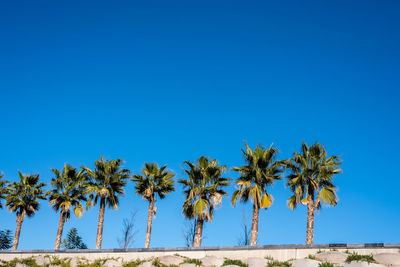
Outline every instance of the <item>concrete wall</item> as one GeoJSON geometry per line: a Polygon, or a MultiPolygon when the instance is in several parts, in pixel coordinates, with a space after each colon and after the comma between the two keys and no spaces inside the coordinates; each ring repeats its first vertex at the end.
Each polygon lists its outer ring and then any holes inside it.
{"type": "Polygon", "coordinates": [[[191,258],[202,258],[206,256],[214,256],[222,258],[226,257],[233,259],[245,259],[251,257],[262,257],[269,256],[282,261],[304,258],[310,255],[314,255],[319,251],[327,251],[332,250],[356,252],[360,254],[400,253],[400,243],[392,244],[375,243],[373,244],[332,244],[306,245],[285,245],[267,246],[245,247],[214,247],[192,248],[161,248],[139,249],[123,249],[87,250],[81,250],[77,251],[71,250],[62,250],[58,251],[50,250],[1,251],[0,253],[0,259],[7,261],[17,257],[18,258],[44,255],[48,255],[60,257],[83,257],[91,260],[101,258],[121,258],[125,261],[134,260],[139,258],[144,259],[166,255],[172,255],[177,254],[191,258]]]}

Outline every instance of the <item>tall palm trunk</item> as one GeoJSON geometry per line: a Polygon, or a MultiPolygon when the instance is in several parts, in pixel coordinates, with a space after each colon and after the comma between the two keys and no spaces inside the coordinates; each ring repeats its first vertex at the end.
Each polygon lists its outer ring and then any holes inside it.
{"type": "Polygon", "coordinates": [[[151,198],[149,202],[148,214],[147,225],[147,229],[145,243],[145,248],[149,248],[151,235],[152,223],[152,219],[154,215],[154,198],[151,198]]]}
{"type": "Polygon", "coordinates": [[[105,207],[105,199],[103,196],[100,201],[99,217],[98,220],[98,226],[96,240],[96,249],[101,249],[102,238],[103,228],[104,219],[105,207]]]}
{"type": "Polygon", "coordinates": [[[194,242],[194,247],[199,247],[201,246],[202,236],[203,226],[204,220],[202,219],[198,219],[197,221],[196,228],[196,232],[194,242]]]}
{"type": "Polygon", "coordinates": [[[13,243],[12,250],[16,250],[18,246],[19,240],[22,224],[24,220],[25,215],[25,211],[24,210],[21,214],[17,215],[16,224],[17,224],[14,238],[13,243]]]}
{"type": "Polygon", "coordinates": [[[314,208],[315,210],[314,201],[314,194],[313,192],[308,194],[307,213],[307,229],[306,240],[306,244],[313,244],[313,239],[314,221],[314,208]]]}
{"type": "Polygon", "coordinates": [[[254,203],[253,206],[253,210],[252,223],[250,241],[250,246],[256,246],[257,244],[258,231],[259,213],[259,209],[257,203],[254,203]]]}
{"type": "Polygon", "coordinates": [[[59,224],[57,234],[55,243],[54,250],[58,250],[60,247],[61,241],[63,230],[64,225],[65,221],[65,212],[63,211],[61,211],[60,214],[59,224]]]}

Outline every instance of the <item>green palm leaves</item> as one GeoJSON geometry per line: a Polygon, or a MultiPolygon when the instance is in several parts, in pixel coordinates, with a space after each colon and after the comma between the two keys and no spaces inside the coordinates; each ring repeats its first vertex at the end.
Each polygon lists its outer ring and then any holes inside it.
{"type": "Polygon", "coordinates": [[[17,226],[16,230],[12,249],[16,250],[18,246],[19,239],[21,228],[25,215],[31,218],[40,207],[39,202],[40,199],[44,200],[46,198],[44,189],[41,188],[47,184],[43,183],[39,183],[39,174],[31,175],[25,175],[20,172],[18,172],[20,180],[19,182],[15,182],[10,184],[7,191],[6,201],[9,211],[16,213],[17,217],[17,226]]]}
{"type": "Polygon", "coordinates": [[[86,183],[86,178],[82,170],[78,172],[77,169],[66,163],[61,173],[58,169],[52,169],[52,170],[56,178],[52,178],[51,185],[54,189],[47,193],[49,197],[50,204],[56,212],[60,211],[60,216],[59,227],[57,233],[55,245],[54,249],[56,250],[60,248],[62,234],[64,223],[69,220],[71,208],[72,208],[76,217],[81,217],[83,213],[83,207],[82,202],[87,200],[84,194],[86,183]]]}
{"type": "Polygon", "coordinates": [[[277,180],[281,179],[281,174],[283,171],[282,162],[276,160],[278,150],[272,146],[266,149],[259,144],[253,151],[245,142],[245,149],[242,150],[246,165],[239,167],[234,167],[233,170],[238,172],[241,176],[234,182],[239,188],[233,194],[231,201],[232,205],[235,206],[238,199],[242,202],[246,202],[250,199],[253,203],[253,217],[250,244],[253,246],[257,244],[259,213],[259,209],[267,208],[272,204],[273,198],[267,191],[267,187],[273,184],[277,180]]]}
{"type": "Polygon", "coordinates": [[[184,193],[186,198],[183,207],[183,214],[190,219],[196,219],[197,223],[195,240],[194,241],[194,246],[199,247],[201,243],[203,223],[205,221],[207,222],[212,220],[215,207],[222,203],[222,197],[227,195],[223,188],[229,185],[229,178],[222,177],[223,173],[227,168],[225,165],[220,166],[218,160],[212,160],[206,156],[202,156],[197,160],[195,164],[188,161],[183,162],[188,166],[185,171],[188,176],[188,180],[179,180],[179,183],[183,184],[184,188],[184,193]]]}
{"type": "Polygon", "coordinates": [[[1,201],[5,196],[5,195],[7,192],[7,187],[8,181],[4,180],[1,179],[4,177],[4,174],[0,172],[0,208],[3,208],[2,203],[2,201],[1,201]]]}
{"type": "Polygon", "coordinates": [[[293,209],[301,203],[306,204],[308,208],[307,225],[307,231],[306,244],[312,244],[313,242],[314,209],[320,210],[321,206],[321,202],[334,206],[337,204],[336,187],[332,181],[335,174],[341,173],[339,166],[341,163],[339,156],[334,156],[328,157],[325,148],[320,144],[316,143],[310,147],[305,143],[303,142],[300,153],[295,152],[292,158],[284,164],[290,171],[287,184],[293,193],[293,194],[288,200],[288,204],[289,208],[293,209]]]}
{"type": "Polygon", "coordinates": [[[152,223],[152,218],[154,217],[156,209],[155,204],[157,194],[160,199],[164,199],[169,192],[175,191],[173,178],[175,175],[173,172],[166,170],[166,164],[160,168],[156,163],[145,163],[145,164],[142,170],[142,174],[136,174],[131,180],[136,183],[135,188],[137,194],[142,196],[146,200],[149,202],[148,216],[146,237],[145,244],[145,248],[148,248],[150,244],[151,233],[152,223]]]}
{"type": "Polygon", "coordinates": [[[89,196],[87,203],[87,208],[97,204],[98,200],[100,200],[100,204],[98,226],[96,241],[96,249],[100,249],[101,247],[105,207],[107,205],[115,209],[118,209],[119,199],[119,195],[124,195],[124,188],[130,175],[130,171],[126,169],[122,169],[121,166],[123,162],[121,159],[105,161],[102,155],[99,160],[95,160],[95,169],[92,170],[84,166],[81,167],[86,173],[89,180],[88,180],[86,192],[89,196]]]}

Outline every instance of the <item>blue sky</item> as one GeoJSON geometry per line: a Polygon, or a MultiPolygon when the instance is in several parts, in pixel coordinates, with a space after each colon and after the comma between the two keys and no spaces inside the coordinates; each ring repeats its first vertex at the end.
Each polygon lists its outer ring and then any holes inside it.
{"type": "MultiPolygon", "coordinates": [[[[182,162],[207,155],[229,166],[243,165],[240,148],[246,140],[252,147],[260,143],[268,146],[273,142],[280,150],[280,159],[287,158],[300,147],[302,141],[323,143],[330,155],[341,155],[343,159],[343,173],[334,178],[338,187],[339,204],[334,208],[325,208],[316,216],[315,242],[399,242],[400,201],[398,195],[400,184],[398,169],[400,141],[398,137],[400,108],[398,104],[400,79],[399,1],[145,1],[1,1],[0,10],[0,168],[8,180],[16,181],[18,169],[24,173],[39,173],[44,183],[51,180],[50,168],[61,168],[65,162],[93,167],[93,162],[102,154],[108,159],[123,158],[128,169],[138,173],[144,162],[152,161],[167,165],[176,172],[178,178],[183,178],[182,162]]],[[[285,203],[290,193],[281,180],[269,190],[275,199],[273,206],[260,215],[259,244],[305,243],[306,207],[290,211],[285,203]]],[[[181,186],[177,186],[177,191],[158,203],[157,215],[153,222],[152,247],[184,245],[182,234],[185,221],[181,213],[183,198],[181,186]]],[[[103,248],[118,247],[117,241],[123,220],[134,210],[138,210],[137,225],[139,232],[133,247],[143,247],[146,228],[147,203],[135,194],[130,182],[118,211],[106,210],[103,248]]],[[[203,245],[235,245],[241,233],[240,225],[243,209],[251,215],[251,204],[231,207],[229,198],[225,198],[211,223],[206,225],[203,245]]],[[[37,214],[24,222],[20,241],[20,249],[53,248],[59,217],[44,200],[37,214]]],[[[65,226],[65,231],[76,226],[90,248],[94,248],[98,213],[97,207],[86,212],[81,219],[72,218],[65,226]]],[[[3,209],[1,213],[0,228],[15,229],[15,215],[3,209]]],[[[227,177],[236,178],[236,173],[226,173],[227,177]]]]}

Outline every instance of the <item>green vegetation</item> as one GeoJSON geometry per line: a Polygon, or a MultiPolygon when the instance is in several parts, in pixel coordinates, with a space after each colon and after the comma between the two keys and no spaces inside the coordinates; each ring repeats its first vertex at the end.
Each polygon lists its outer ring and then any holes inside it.
{"type": "Polygon", "coordinates": [[[12,247],[12,231],[8,229],[6,230],[0,230],[0,250],[4,250],[9,249],[12,247]]]}
{"type": "Polygon", "coordinates": [[[147,229],[145,243],[145,248],[148,248],[150,244],[151,232],[152,224],[152,220],[155,215],[156,209],[155,203],[158,195],[160,199],[164,199],[169,192],[175,191],[173,178],[175,175],[173,172],[166,170],[167,165],[162,166],[161,168],[155,163],[146,163],[142,170],[143,175],[137,174],[130,180],[136,183],[135,189],[137,194],[142,196],[146,200],[149,202],[147,225],[147,229]]]}
{"type": "Polygon", "coordinates": [[[66,163],[65,164],[63,170],[52,169],[55,176],[51,181],[52,190],[47,193],[49,197],[50,204],[56,212],[60,211],[59,225],[56,238],[54,249],[57,250],[60,248],[61,241],[64,225],[70,218],[71,208],[73,208],[75,216],[79,218],[83,215],[83,206],[81,202],[86,201],[84,194],[86,178],[82,170],[78,172],[76,168],[66,163]]]}
{"type": "Polygon", "coordinates": [[[184,263],[193,264],[197,265],[195,266],[200,266],[202,265],[202,261],[198,259],[190,258],[185,258],[184,263]]]}
{"type": "Polygon", "coordinates": [[[0,267],[14,267],[18,264],[23,264],[29,267],[41,267],[36,262],[33,257],[28,257],[30,258],[14,258],[13,260],[6,262],[1,260],[0,267]]]}
{"type": "Polygon", "coordinates": [[[245,142],[245,150],[242,150],[246,165],[239,167],[233,167],[233,170],[240,173],[240,177],[234,182],[240,188],[233,193],[231,203],[235,207],[238,197],[242,203],[251,200],[253,203],[253,214],[250,241],[250,245],[253,246],[257,245],[259,214],[259,209],[266,209],[272,205],[273,198],[267,191],[267,187],[272,185],[277,180],[281,179],[281,173],[283,172],[282,163],[283,162],[275,160],[279,151],[271,145],[271,148],[266,149],[259,144],[253,151],[245,142]]]}
{"type": "Polygon", "coordinates": [[[335,267],[333,263],[325,262],[323,262],[319,264],[318,267],[335,267]]]}
{"type": "MultiPolygon", "coordinates": [[[[149,247],[151,238],[152,220],[155,215],[157,198],[162,199],[175,190],[174,173],[168,170],[166,165],[160,167],[155,163],[145,163],[141,173],[132,177],[130,170],[122,168],[123,159],[106,160],[101,155],[99,160],[94,161],[94,170],[82,165],[80,170],[66,163],[62,170],[52,169],[54,176],[51,182],[52,189],[48,192],[42,188],[47,184],[39,182],[39,174],[27,175],[18,172],[20,181],[11,183],[3,179],[4,175],[0,171],[0,208],[4,207],[1,199],[6,199],[6,205],[10,211],[16,213],[16,230],[11,247],[12,235],[10,230],[0,231],[0,249],[17,249],[23,222],[26,216],[31,217],[40,209],[39,200],[48,199],[54,210],[60,213],[58,228],[54,249],[59,249],[62,242],[64,248],[73,249],[82,249],[87,248],[75,229],[71,229],[68,237],[61,242],[64,225],[70,217],[71,211],[78,217],[82,216],[85,204],[87,209],[99,203],[99,210],[96,239],[96,249],[101,249],[104,219],[106,206],[117,210],[120,196],[124,195],[128,180],[135,182],[135,192],[149,202],[145,248],[149,247]]],[[[341,159],[337,156],[327,157],[327,153],[323,145],[316,143],[310,147],[304,142],[300,151],[287,160],[277,160],[278,150],[272,146],[268,148],[259,145],[252,149],[246,144],[242,150],[245,162],[243,166],[231,168],[241,176],[234,182],[237,187],[232,196],[231,203],[236,206],[237,201],[253,203],[253,219],[249,238],[245,237],[245,244],[257,245],[259,209],[266,209],[272,205],[273,197],[267,191],[268,187],[280,179],[283,172],[288,170],[287,183],[293,195],[288,199],[288,205],[292,210],[301,203],[307,205],[307,244],[313,244],[314,213],[320,209],[323,203],[334,206],[337,204],[336,187],[333,183],[334,176],[340,172],[341,159]]],[[[225,165],[220,165],[219,161],[202,155],[195,162],[183,161],[186,178],[178,181],[182,185],[185,198],[181,211],[187,219],[194,221],[193,227],[190,227],[190,232],[184,234],[188,246],[201,247],[203,235],[204,222],[211,222],[216,208],[222,203],[223,196],[227,196],[226,187],[230,185],[230,178],[223,177],[224,172],[229,168],[225,165]]],[[[372,262],[373,256],[350,254],[348,259],[372,262]]],[[[124,249],[132,238],[132,232],[124,231],[124,249]]],[[[198,265],[199,261],[195,259],[185,260],[198,265]]],[[[102,265],[102,261],[96,261],[93,266],[102,265]]],[[[138,261],[132,261],[125,264],[135,265],[138,261]]],[[[272,264],[280,263],[271,258],[272,264]]],[[[243,229],[247,235],[248,226],[243,229]]],[[[315,259],[310,254],[309,259],[315,259]]]]}
{"type": "Polygon", "coordinates": [[[315,256],[310,254],[310,255],[307,256],[306,259],[316,260],[316,257],[315,256]]]}
{"type": "Polygon", "coordinates": [[[11,212],[15,212],[17,217],[17,224],[12,249],[16,250],[18,246],[21,229],[25,216],[31,217],[40,209],[39,200],[46,200],[45,190],[41,188],[47,184],[43,183],[39,183],[39,174],[31,175],[25,175],[20,172],[18,172],[20,180],[19,182],[15,182],[9,185],[7,189],[6,204],[11,212]]]}
{"type": "Polygon", "coordinates": [[[142,263],[146,261],[144,260],[137,259],[135,260],[131,260],[133,261],[126,262],[122,264],[122,267],[136,267],[142,263]]]}
{"type": "Polygon", "coordinates": [[[79,235],[76,228],[71,228],[67,235],[67,238],[63,240],[62,245],[63,248],[68,249],[87,249],[87,245],[84,243],[83,243],[82,239],[79,235]]]}
{"type": "Polygon", "coordinates": [[[274,261],[275,260],[272,256],[268,255],[264,257],[266,259],[270,261],[274,261]]]}
{"type": "Polygon", "coordinates": [[[89,195],[87,203],[87,208],[97,204],[98,200],[100,200],[97,235],[96,238],[96,249],[101,249],[102,238],[104,218],[105,209],[106,205],[115,209],[118,209],[119,199],[118,195],[124,195],[124,188],[127,183],[127,179],[130,178],[130,170],[120,168],[123,162],[123,159],[111,160],[104,160],[103,156],[100,156],[100,161],[96,160],[95,163],[95,169],[92,170],[84,166],[81,166],[86,173],[89,180],[86,185],[87,190],[86,191],[89,195]]]}
{"type": "Polygon", "coordinates": [[[375,261],[372,255],[362,255],[355,252],[354,252],[350,254],[349,254],[346,260],[346,263],[349,263],[353,261],[364,261],[370,263],[374,263],[375,261]]]}
{"type": "Polygon", "coordinates": [[[60,258],[56,256],[44,256],[48,258],[49,258],[50,264],[48,265],[56,265],[62,267],[69,267],[71,266],[70,261],[71,263],[71,258],[60,258]]]}
{"type": "Polygon", "coordinates": [[[267,267],[292,267],[292,264],[288,261],[284,261],[272,260],[274,261],[270,261],[267,265],[267,267]]]}
{"type": "Polygon", "coordinates": [[[184,193],[186,198],[183,207],[183,214],[189,219],[196,219],[197,223],[196,228],[196,232],[194,242],[195,247],[201,247],[203,225],[204,221],[209,222],[212,220],[215,207],[222,203],[222,197],[228,195],[222,188],[229,185],[229,178],[223,178],[222,175],[227,166],[224,165],[220,166],[218,160],[212,160],[208,157],[202,156],[194,163],[187,161],[183,162],[189,167],[185,171],[188,176],[187,180],[179,179],[179,183],[183,184],[184,188],[184,193]]]}
{"type": "Polygon", "coordinates": [[[239,260],[229,259],[225,259],[225,260],[222,266],[231,265],[236,265],[242,267],[248,267],[248,265],[239,260]]]}
{"type": "Polygon", "coordinates": [[[285,167],[290,170],[287,185],[293,194],[288,200],[289,209],[293,209],[301,203],[307,205],[307,223],[306,244],[313,244],[314,226],[314,217],[315,209],[319,210],[321,207],[321,202],[335,207],[337,203],[336,188],[332,181],[335,174],[341,173],[339,166],[341,163],[340,157],[336,156],[327,157],[327,153],[323,145],[316,143],[309,147],[304,141],[300,153],[295,152],[292,158],[285,162],[285,167]]]}

